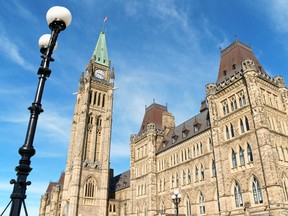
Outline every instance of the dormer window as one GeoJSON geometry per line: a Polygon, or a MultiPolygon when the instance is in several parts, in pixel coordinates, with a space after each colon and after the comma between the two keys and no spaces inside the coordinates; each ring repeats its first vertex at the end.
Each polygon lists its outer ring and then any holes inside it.
{"type": "Polygon", "coordinates": [[[175,135],[173,136],[172,137],[172,143],[174,144],[176,142],[178,137],[175,135]]]}
{"type": "Polygon", "coordinates": [[[186,138],[189,132],[186,128],[185,130],[182,131],[182,138],[186,138]]]}
{"type": "Polygon", "coordinates": [[[194,132],[198,132],[200,127],[200,124],[195,124],[194,127],[194,132]]]}

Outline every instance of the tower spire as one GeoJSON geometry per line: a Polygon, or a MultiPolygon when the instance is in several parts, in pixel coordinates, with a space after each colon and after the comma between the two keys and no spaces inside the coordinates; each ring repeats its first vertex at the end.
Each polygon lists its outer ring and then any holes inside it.
{"type": "MultiPolygon", "coordinates": [[[[95,63],[101,64],[101,65],[109,67],[109,61],[107,48],[106,41],[105,32],[102,30],[99,36],[97,43],[93,52],[92,57],[91,59],[95,59],[94,62],[95,63]]],[[[103,26],[103,30],[104,28],[104,24],[106,16],[104,19],[103,26]]]]}

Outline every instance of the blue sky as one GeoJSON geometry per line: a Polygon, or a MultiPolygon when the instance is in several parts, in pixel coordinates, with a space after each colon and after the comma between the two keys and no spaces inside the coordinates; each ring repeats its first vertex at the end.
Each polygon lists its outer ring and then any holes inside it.
{"type": "Polygon", "coordinates": [[[200,0],[134,0],[32,1],[2,1],[0,9],[0,101],[1,106],[0,117],[0,143],[2,155],[0,159],[0,211],[8,204],[12,188],[9,182],[11,178],[16,178],[14,170],[20,159],[18,149],[24,142],[29,116],[27,108],[33,101],[38,80],[37,71],[41,60],[37,41],[41,35],[50,32],[45,19],[46,13],[49,8],[56,5],[66,6],[71,11],[73,18],[71,25],[58,37],[58,47],[53,56],[55,60],[50,66],[52,73],[46,84],[42,103],[44,111],[40,116],[34,143],[36,154],[31,160],[33,169],[28,178],[33,184],[28,187],[26,203],[30,215],[37,215],[40,197],[45,191],[50,181],[57,181],[61,172],[65,170],[66,159],[75,100],[79,77],[89,62],[102,27],[103,17],[108,16],[106,24],[106,37],[109,57],[115,70],[116,78],[115,85],[119,88],[115,91],[114,100],[111,166],[117,174],[129,169],[129,136],[139,131],[145,109],[145,105],[149,106],[154,100],[162,105],[168,104],[168,109],[175,117],[177,125],[197,114],[200,108],[200,103],[205,97],[205,84],[217,81],[220,54],[219,47],[224,48],[234,41],[234,34],[241,41],[252,46],[253,51],[264,68],[271,76],[282,75],[288,83],[288,0],[256,0],[252,1],[244,0],[200,0]]]}

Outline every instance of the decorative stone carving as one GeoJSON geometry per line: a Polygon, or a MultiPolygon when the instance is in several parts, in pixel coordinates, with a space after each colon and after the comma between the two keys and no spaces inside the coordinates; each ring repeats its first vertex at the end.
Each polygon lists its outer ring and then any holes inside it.
{"type": "Polygon", "coordinates": [[[216,85],[214,83],[210,83],[206,85],[206,93],[207,97],[208,95],[212,95],[215,94],[216,90],[216,85]]]}

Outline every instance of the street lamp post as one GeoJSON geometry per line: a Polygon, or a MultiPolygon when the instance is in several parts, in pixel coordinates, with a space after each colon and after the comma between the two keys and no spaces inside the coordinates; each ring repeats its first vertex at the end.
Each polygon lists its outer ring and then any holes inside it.
{"type": "Polygon", "coordinates": [[[24,145],[18,151],[21,157],[19,164],[15,169],[17,172],[17,180],[13,179],[9,183],[14,184],[13,191],[10,197],[11,201],[6,208],[11,204],[10,216],[19,216],[21,211],[21,207],[23,203],[26,216],[28,215],[25,203],[27,186],[31,184],[31,182],[26,180],[32,169],[30,166],[30,158],[35,154],[35,150],[33,146],[33,142],[36,130],[37,125],[38,117],[43,110],[41,104],[42,96],[44,89],[46,78],[50,76],[51,72],[49,65],[51,61],[54,61],[52,57],[51,57],[56,46],[57,38],[60,32],[64,30],[71,22],[72,18],[71,14],[69,10],[63,7],[56,6],[49,9],[47,13],[46,17],[49,27],[51,30],[51,36],[43,35],[39,40],[39,44],[42,55],[42,61],[40,66],[38,70],[39,79],[38,86],[36,92],[34,101],[31,107],[29,107],[30,113],[30,117],[28,126],[24,145]]]}
{"type": "Polygon", "coordinates": [[[173,194],[172,196],[172,200],[175,206],[176,216],[180,215],[179,214],[179,205],[181,201],[181,195],[178,189],[175,189],[173,194]]]}

